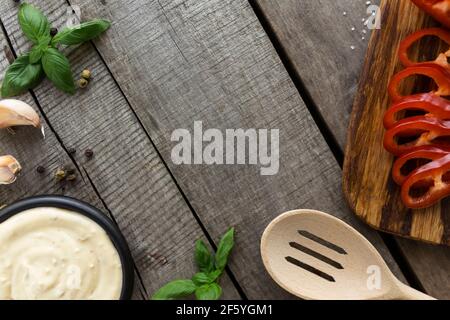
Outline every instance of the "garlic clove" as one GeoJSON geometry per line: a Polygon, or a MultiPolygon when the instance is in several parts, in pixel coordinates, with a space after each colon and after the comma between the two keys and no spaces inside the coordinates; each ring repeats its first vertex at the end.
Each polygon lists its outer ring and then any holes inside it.
{"type": "Polygon", "coordinates": [[[3,100],[0,100],[0,129],[16,126],[27,125],[31,125],[39,129],[41,126],[39,115],[36,112],[31,106],[19,100],[11,99],[7,99],[3,100]]]}
{"type": "Polygon", "coordinates": [[[20,163],[13,157],[9,155],[5,156],[0,156],[0,184],[10,184],[14,182],[22,169],[20,163]]]}

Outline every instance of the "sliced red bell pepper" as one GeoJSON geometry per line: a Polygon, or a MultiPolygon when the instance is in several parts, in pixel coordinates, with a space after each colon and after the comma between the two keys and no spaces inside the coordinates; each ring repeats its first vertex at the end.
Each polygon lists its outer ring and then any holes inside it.
{"type": "MultiPolygon", "coordinates": [[[[440,28],[429,28],[420,30],[410,35],[401,42],[399,50],[399,56],[400,60],[405,67],[410,67],[418,64],[420,62],[414,62],[410,60],[408,52],[409,48],[416,42],[422,38],[426,36],[436,36],[447,43],[450,47],[450,32],[444,29],[440,28]]],[[[440,53],[437,58],[433,61],[428,61],[427,63],[431,62],[436,63],[444,67],[449,68],[449,64],[446,58],[450,56],[450,49],[444,53],[440,53]]]]}
{"type": "Polygon", "coordinates": [[[450,0],[412,0],[413,3],[433,17],[447,27],[450,28],[450,0]]]}
{"type": "Polygon", "coordinates": [[[410,152],[405,154],[396,160],[393,165],[392,174],[393,179],[398,185],[402,185],[409,176],[418,168],[428,163],[441,158],[449,154],[450,152],[442,149],[430,146],[421,146],[410,152]]]}
{"type": "Polygon", "coordinates": [[[399,91],[399,86],[402,80],[414,75],[424,75],[429,77],[433,79],[438,86],[438,90],[432,93],[439,96],[450,96],[450,71],[443,67],[434,63],[422,63],[416,66],[408,67],[395,75],[394,76],[391,81],[388,88],[389,94],[393,102],[397,102],[404,98],[399,91]]]}
{"type": "Polygon", "coordinates": [[[432,146],[441,148],[445,150],[450,150],[450,122],[441,121],[435,118],[425,117],[416,117],[413,119],[405,119],[400,121],[385,133],[384,142],[385,149],[394,155],[399,156],[412,151],[417,147],[424,146],[432,146]],[[409,140],[406,142],[402,143],[399,139],[409,140]]]}
{"type": "Polygon", "coordinates": [[[450,101],[431,93],[426,93],[424,94],[418,94],[405,97],[390,107],[385,114],[383,122],[386,129],[390,129],[397,124],[400,117],[412,119],[417,118],[413,116],[408,116],[408,111],[413,112],[419,112],[424,113],[423,116],[430,117],[434,117],[441,120],[450,120],[450,101]]]}
{"type": "Polygon", "coordinates": [[[404,182],[401,189],[401,197],[403,202],[408,208],[417,209],[426,208],[432,206],[442,199],[450,195],[450,155],[446,155],[415,170],[404,182]]]}

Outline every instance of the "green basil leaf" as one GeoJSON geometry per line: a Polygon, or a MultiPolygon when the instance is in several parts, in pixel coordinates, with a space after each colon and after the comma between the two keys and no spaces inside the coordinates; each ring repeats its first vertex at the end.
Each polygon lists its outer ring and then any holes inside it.
{"type": "Polygon", "coordinates": [[[215,263],[216,269],[220,270],[224,270],[227,264],[229,255],[231,252],[234,245],[234,228],[231,228],[222,238],[219,244],[215,257],[215,263]]]}
{"type": "Polygon", "coordinates": [[[214,282],[219,278],[223,271],[217,270],[209,273],[207,273],[201,272],[194,275],[194,276],[192,279],[194,283],[198,286],[204,285],[205,284],[209,284],[214,282]]]}
{"type": "Polygon", "coordinates": [[[61,53],[57,49],[53,48],[48,48],[42,57],[42,64],[44,72],[57,88],[64,92],[71,94],[75,94],[75,85],[72,73],[68,59],[61,53]]]}
{"type": "Polygon", "coordinates": [[[47,41],[47,45],[51,40],[50,33],[50,25],[47,19],[40,10],[32,5],[25,3],[20,5],[18,16],[19,23],[23,31],[27,38],[36,44],[43,41],[47,41]]]}
{"type": "Polygon", "coordinates": [[[40,43],[32,48],[32,49],[29,54],[30,56],[30,63],[33,64],[38,63],[41,59],[48,47],[48,43],[43,42],[45,43],[40,43]]]}
{"type": "Polygon", "coordinates": [[[52,45],[62,44],[63,45],[74,45],[81,44],[85,42],[93,39],[97,37],[109,28],[111,24],[108,20],[98,19],[83,23],[78,26],[72,28],[68,28],[64,29],[55,36],[52,41],[52,45]]]}
{"type": "Polygon", "coordinates": [[[223,270],[216,270],[208,274],[209,279],[210,277],[211,282],[217,281],[222,274],[223,272],[223,270]]]}
{"type": "Polygon", "coordinates": [[[221,297],[222,293],[222,288],[216,283],[212,283],[210,284],[206,284],[202,286],[197,288],[195,291],[195,295],[198,301],[199,300],[217,300],[221,297]]]}
{"type": "Polygon", "coordinates": [[[214,281],[210,281],[210,277],[205,273],[201,272],[196,274],[195,274],[192,279],[192,280],[196,286],[199,286],[213,282],[214,281]]]}
{"type": "Polygon", "coordinates": [[[167,284],[161,288],[152,296],[152,300],[171,300],[179,298],[182,298],[194,293],[197,287],[192,280],[176,280],[167,284]]]}
{"type": "Polygon", "coordinates": [[[214,268],[214,260],[209,249],[208,249],[206,245],[202,240],[198,240],[196,243],[195,252],[195,259],[200,272],[207,272],[205,273],[211,272],[214,268]]]}
{"type": "Polygon", "coordinates": [[[7,70],[2,84],[1,93],[2,97],[4,98],[18,95],[28,90],[33,88],[38,85],[41,81],[43,77],[43,72],[41,64],[31,64],[29,60],[29,55],[27,54],[18,58],[11,64],[7,70]]]}

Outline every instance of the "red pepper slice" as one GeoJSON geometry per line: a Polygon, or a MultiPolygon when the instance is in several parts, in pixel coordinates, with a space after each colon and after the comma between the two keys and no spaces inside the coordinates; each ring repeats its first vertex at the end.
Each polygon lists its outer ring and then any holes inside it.
{"type": "Polygon", "coordinates": [[[412,0],[413,3],[433,17],[447,27],[450,28],[450,0],[412,0]]]}
{"type": "Polygon", "coordinates": [[[442,149],[430,146],[417,147],[414,151],[413,151],[402,156],[395,161],[392,171],[393,180],[399,185],[402,185],[409,176],[418,168],[428,163],[441,158],[449,154],[450,152],[442,149]]]}
{"type": "Polygon", "coordinates": [[[384,138],[384,145],[385,149],[396,156],[400,156],[406,153],[414,151],[415,147],[426,146],[432,146],[441,148],[445,150],[450,150],[450,122],[441,121],[435,118],[423,117],[416,117],[413,119],[407,119],[399,121],[396,125],[387,131],[384,138]],[[402,143],[397,139],[407,139],[409,142],[402,143]]]}
{"type": "Polygon", "coordinates": [[[386,129],[390,129],[398,123],[399,116],[403,114],[403,118],[415,119],[412,117],[408,117],[407,111],[419,112],[424,113],[424,116],[429,117],[434,117],[441,120],[450,120],[450,101],[430,93],[423,94],[419,94],[405,97],[390,107],[385,114],[383,122],[386,129]]]}
{"type": "MultiPolygon", "coordinates": [[[[408,53],[409,48],[417,41],[426,36],[436,36],[447,43],[450,47],[450,32],[444,29],[440,28],[429,28],[420,30],[410,35],[401,42],[399,50],[399,56],[400,60],[405,67],[415,66],[419,62],[414,62],[410,60],[408,53]]],[[[449,66],[447,59],[450,55],[450,49],[447,52],[439,54],[435,61],[430,61],[425,63],[431,62],[436,63],[444,67],[448,68],[449,66]]]]}
{"type": "Polygon", "coordinates": [[[450,155],[446,155],[415,170],[406,180],[403,184],[401,190],[401,197],[404,203],[408,208],[415,209],[427,208],[435,204],[442,199],[450,195],[450,155]]]}
{"type": "Polygon", "coordinates": [[[438,96],[450,96],[450,71],[443,67],[434,63],[421,63],[417,65],[412,67],[408,67],[395,75],[392,79],[389,85],[388,91],[392,101],[397,102],[404,98],[399,91],[399,86],[400,82],[410,76],[415,75],[424,75],[429,77],[433,79],[436,83],[438,87],[437,91],[432,93],[438,96]]]}

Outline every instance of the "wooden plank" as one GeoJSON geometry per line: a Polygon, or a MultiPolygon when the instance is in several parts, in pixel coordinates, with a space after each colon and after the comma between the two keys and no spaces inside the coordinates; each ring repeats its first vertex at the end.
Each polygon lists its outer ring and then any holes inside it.
{"type": "MultiPolygon", "coordinates": [[[[255,4],[260,8],[263,14],[287,55],[294,70],[298,75],[307,91],[340,145],[345,146],[347,134],[347,126],[349,119],[365,52],[370,35],[362,20],[367,17],[365,0],[342,0],[338,1],[318,0],[314,1],[280,0],[276,1],[266,0],[255,0],[255,4]],[[362,32],[366,28],[366,35],[362,32]]],[[[370,1],[375,4],[380,1],[370,1]]]]}
{"type": "Polygon", "coordinates": [[[248,2],[239,0],[154,1],[137,0],[131,3],[87,1],[71,1],[80,6],[83,20],[102,15],[114,22],[108,36],[101,39],[96,45],[131,104],[160,151],[191,204],[210,232],[216,237],[232,224],[237,230],[237,244],[231,263],[231,268],[248,298],[290,298],[269,279],[260,259],[259,244],[261,233],[272,218],[287,210],[302,207],[321,209],[351,222],[364,232],[380,250],[395,272],[399,272],[388,251],[376,233],[368,230],[348,211],[340,193],[340,169],[301,99],[248,2]],[[170,140],[173,130],[180,128],[191,129],[196,120],[202,120],[204,128],[216,128],[223,131],[228,128],[257,128],[280,129],[280,169],[278,175],[261,177],[258,166],[217,166],[197,165],[175,166],[171,160],[171,150],[174,145],[170,140]]]}
{"type": "MultiPolygon", "coordinates": [[[[73,197],[85,201],[94,205],[105,212],[105,209],[89,183],[86,179],[84,173],[77,170],[77,173],[81,178],[67,186],[56,182],[54,177],[54,173],[59,167],[69,165],[75,168],[75,164],[60,144],[45,119],[41,116],[42,123],[45,129],[46,135],[44,139],[39,130],[31,127],[18,127],[13,129],[13,131],[0,130],[0,155],[10,154],[17,158],[23,167],[23,171],[18,179],[13,185],[1,186],[0,191],[0,206],[8,205],[20,199],[36,195],[49,194],[63,195],[73,197]],[[42,166],[46,169],[45,173],[39,173],[35,170],[38,166],[42,166]]],[[[14,56],[10,49],[3,33],[0,30],[0,81],[3,80],[4,73],[10,62],[14,60],[14,56]]],[[[138,278],[136,278],[133,299],[142,299],[143,288],[138,278]]],[[[30,94],[24,94],[18,98],[34,107],[35,110],[40,114],[34,100],[30,94]]]]}
{"type": "MultiPolygon", "coordinates": [[[[129,242],[136,265],[145,287],[144,294],[148,296],[166,282],[175,278],[190,278],[196,271],[193,260],[194,241],[205,236],[202,231],[148,137],[140,125],[119,89],[94,49],[88,44],[67,52],[75,74],[79,74],[84,67],[92,70],[94,79],[86,90],[80,90],[73,98],[59,92],[47,81],[34,90],[39,103],[65,148],[74,148],[78,151],[74,156],[74,160],[81,170],[87,184],[92,184],[96,191],[129,242]],[[94,158],[88,161],[82,152],[89,148],[94,150],[94,158]]],[[[23,52],[29,48],[29,42],[25,40],[18,26],[16,16],[17,8],[13,1],[2,0],[0,17],[17,52],[23,52]]],[[[60,27],[65,23],[67,4],[63,1],[30,1],[41,7],[55,26],[60,27]]],[[[13,185],[0,199],[7,199],[16,189],[21,187],[22,195],[29,195],[32,191],[28,191],[26,181],[35,183],[36,175],[31,171],[25,171],[20,184],[13,185]]],[[[223,277],[224,299],[239,299],[237,292],[228,277],[223,277]]],[[[26,138],[22,140],[24,150],[21,156],[34,159],[35,155],[26,156],[28,142],[26,138]]],[[[91,187],[87,194],[97,200],[93,203],[98,205],[99,201],[91,187]]],[[[46,150],[41,150],[41,156],[36,158],[40,163],[46,163],[41,157],[48,155],[46,150]]],[[[49,146],[58,145],[57,140],[45,140],[49,146]]],[[[66,192],[76,192],[77,186],[67,188],[66,192]]],[[[49,187],[36,186],[37,193],[49,187]]],[[[53,193],[57,190],[50,188],[47,193],[53,193]]],[[[8,148],[15,151],[15,145],[8,148]]],[[[36,161],[29,164],[35,167],[36,161]]],[[[40,150],[36,145],[36,154],[40,150]]],[[[50,181],[46,181],[50,185],[54,184],[50,181]]]]}
{"type": "MultiPolygon", "coordinates": [[[[294,70],[301,79],[330,128],[335,135],[342,149],[345,147],[345,136],[353,98],[357,87],[357,81],[364,59],[366,43],[361,41],[360,34],[361,27],[360,22],[365,15],[365,1],[345,0],[332,2],[323,0],[313,1],[300,1],[288,0],[278,1],[258,0],[257,3],[282,46],[290,62],[294,66],[294,70]],[[349,45],[356,45],[356,50],[349,50],[349,45]],[[356,32],[350,30],[355,25],[356,32]],[[348,15],[343,15],[344,10],[348,15]]],[[[401,249],[409,264],[428,293],[441,298],[449,298],[448,286],[444,280],[448,277],[450,253],[448,249],[417,243],[402,239],[397,239],[401,249]],[[430,273],[430,265],[434,267],[430,273]]]]}

